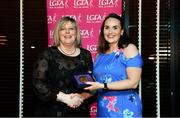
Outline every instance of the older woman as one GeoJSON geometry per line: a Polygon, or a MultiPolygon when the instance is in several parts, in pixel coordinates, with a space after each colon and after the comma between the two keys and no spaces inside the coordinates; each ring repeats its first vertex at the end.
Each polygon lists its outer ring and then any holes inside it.
{"type": "Polygon", "coordinates": [[[62,17],[58,22],[55,28],[54,33],[53,39],[54,37],[54,46],[50,47],[40,54],[35,64],[33,74],[33,87],[36,94],[40,101],[36,105],[35,112],[35,116],[47,116],[49,117],[64,116],[73,117],[71,116],[85,117],[89,116],[89,108],[90,103],[87,99],[92,95],[90,93],[80,88],[78,88],[74,81],[74,74],[82,73],[80,74],[91,72],[93,67],[93,61],[92,63],[91,53],[87,50],[80,47],[81,45],[80,31],[76,21],[72,18],[68,17],[62,17]]]}

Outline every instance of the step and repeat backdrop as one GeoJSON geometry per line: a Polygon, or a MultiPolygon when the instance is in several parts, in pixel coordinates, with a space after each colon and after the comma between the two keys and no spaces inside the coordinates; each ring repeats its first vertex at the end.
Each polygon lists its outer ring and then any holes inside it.
{"type": "Polygon", "coordinates": [[[113,12],[118,14],[121,15],[122,13],[122,0],[47,0],[47,6],[48,34],[48,44],[50,47],[53,43],[52,34],[53,36],[53,30],[55,26],[57,21],[62,17],[65,16],[69,16],[75,19],[79,24],[80,29],[81,33],[82,43],[82,47],[87,49],[92,52],[91,53],[94,61],[94,59],[96,54],[96,50],[98,39],[98,38],[100,27],[104,19],[108,14],[113,12]]]}
{"type": "MultiPolygon", "coordinates": [[[[122,15],[122,0],[46,0],[47,4],[47,11],[48,39],[48,46],[52,46],[53,42],[53,29],[55,28],[56,24],[56,23],[61,17],[65,16],[69,16],[73,18],[78,22],[80,29],[82,41],[82,47],[89,50],[91,52],[93,60],[94,60],[97,52],[96,51],[98,40],[100,28],[103,21],[106,16],[110,13],[116,13],[120,15],[122,15]]],[[[92,104],[91,109],[91,116],[94,117],[96,116],[96,102],[92,104]]]]}

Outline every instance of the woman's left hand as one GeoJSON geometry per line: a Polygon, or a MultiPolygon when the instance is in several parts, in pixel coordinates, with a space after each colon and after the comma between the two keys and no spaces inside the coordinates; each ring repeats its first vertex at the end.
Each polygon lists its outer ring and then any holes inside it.
{"type": "Polygon", "coordinates": [[[86,82],[84,83],[90,85],[90,86],[83,88],[86,90],[90,90],[91,91],[99,89],[103,89],[104,88],[104,84],[103,83],[95,82],[86,82]]]}

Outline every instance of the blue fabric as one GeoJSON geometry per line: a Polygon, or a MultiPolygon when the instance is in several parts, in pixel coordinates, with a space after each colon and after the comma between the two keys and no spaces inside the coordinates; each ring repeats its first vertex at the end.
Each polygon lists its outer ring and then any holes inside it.
{"type": "MultiPolygon", "coordinates": [[[[107,91],[102,90],[98,90],[98,99],[97,117],[122,117],[126,118],[137,117],[142,117],[142,106],[141,101],[138,94],[137,94],[135,90],[112,91],[111,90],[107,91]]],[[[103,83],[105,82],[106,83],[124,80],[125,79],[127,79],[126,68],[129,67],[134,67],[141,68],[143,63],[142,59],[140,54],[138,54],[133,58],[125,58],[123,52],[121,51],[117,51],[109,54],[101,54],[97,57],[94,65],[94,69],[93,73],[96,79],[96,81],[103,83]]]]}

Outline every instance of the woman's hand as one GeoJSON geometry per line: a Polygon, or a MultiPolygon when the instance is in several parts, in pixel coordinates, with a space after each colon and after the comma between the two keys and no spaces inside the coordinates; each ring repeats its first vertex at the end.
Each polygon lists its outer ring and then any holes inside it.
{"type": "Polygon", "coordinates": [[[57,93],[57,101],[60,101],[66,104],[70,107],[72,108],[76,108],[80,106],[83,102],[83,100],[81,96],[81,95],[75,93],[67,94],[61,92],[60,91],[58,95],[57,93]]]}
{"type": "Polygon", "coordinates": [[[103,83],[95,82],[86,82],[84,83],[90,85],[90,86],[83,88],[86,90],[90,90],[91,91],[99,89],[103,89],[104,88],[104,84],[103,83]]]}

